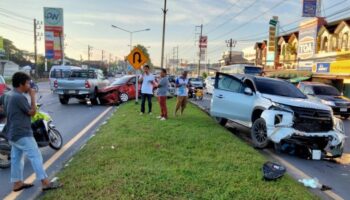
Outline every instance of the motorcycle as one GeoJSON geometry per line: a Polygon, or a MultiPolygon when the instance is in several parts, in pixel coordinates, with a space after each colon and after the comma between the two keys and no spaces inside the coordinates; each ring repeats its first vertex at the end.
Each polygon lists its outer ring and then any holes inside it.
{"type": "Polygon", "coordinates": [[[188,96],[189,98],[193,98],[195,100],[202,100],[203,98],[203,87],[195,87],[191,86],[189,87],[188,96]]]}
{"type": "MultiPolygon", "coordinates": [[[[43,104],[37,104],[38,112],[32,118],[32,126],[33,134],[37,143],[39,148],[50,146],[52,149],[57,150],[61,149],[63,144],[63,139],[60,133],[56,128],[50,115],[40,110],[43,104]]],[[[4,135],[0,134],[0,168],[6,168],[10,167],[11,163],[11,146],[8,141],[4,135]]],[[[3,118],[0,126],[1,134],[5,125],[3,118]]]]}

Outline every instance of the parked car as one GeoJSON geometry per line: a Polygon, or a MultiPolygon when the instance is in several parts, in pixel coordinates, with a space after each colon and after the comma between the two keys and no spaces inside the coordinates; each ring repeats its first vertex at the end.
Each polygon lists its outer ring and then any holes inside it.
{"type": "Polygon", "coordinates": [[[345,119],[348,119],[350,116],[350,99],[342,95],[335,87],[328,85],[320,83],[312,82],[301,82],[298,86],[299,89],[312,100],[322,103],[329,106],[333,109],[333,112],[335,115],[339,115],[345,119]]]}
{"type": "Polygon", "coordinates": [[[102,70],[83,70],[72,70],[67,78],[57,79],[54,82],[54,93],[59,94],[59,99],[61,104],[68,104],[70,98],[76,98],[80,100],[90,99],[93,104],[97,104],[97,96],[98,90],[108,86],[109,82],[103,75],[102,70]]]}
{"type": "MultiPolygon", "coordinates": [[[[105,93],[109,91],[117,91],[119,95],[119,98],[121,102],[126,102],[131,99],[135,99],[136,97],[136,90],[135,92],[136,84],[136,76],[134,75],[125,75],[124,77],[118,78],[107,87],[99,90],[99,93],[105,93]]],[[[138,85],[139,96],[140,96],[141,84],[138,85]]]]}
{"type": "Polygon", "coordinates": [[[316,103],[310,100],[296,87],[290,83],[282,80],[246,75],[232,75],[221,73],[217,73],[215,82],[215,86],[211,106],[210,113],[220,124],[225,125],[229,119],[250,128],[252,141],[257,148],[266,148],[271,141],[278,145],[288,142],[296,143],[310,149],[317,149],[329,153],[334,157],[340,157],[343,152],[343,147],[345,140],[345,132],[343,124],[341,120],[334,117],[330,107],[322,104],[316,103]]]}
{"type": "Polygon", "coordinates": [[[206,85],[206,93],[209,94],[213,94],[215,79],[215,77],[207,77],[205,81],[206,85]]]}
{"type": "Polygon", "coordinates": [[[55,65],[51,67],[49,74],[49,78],[50,88],[52,92],[55,88],[54,89],[54,84],[55,80],[68,78],[70,75],[72,70],[80,70],[81,68],[76,66],[62,65],[55,65]]]}
{"type": "Polygon", "coordinates": [[[10,90],[6,83],[4,78],[2,78],[4,77],[0,75],[0,96],[2,96],[6,91],[10,90]]]}

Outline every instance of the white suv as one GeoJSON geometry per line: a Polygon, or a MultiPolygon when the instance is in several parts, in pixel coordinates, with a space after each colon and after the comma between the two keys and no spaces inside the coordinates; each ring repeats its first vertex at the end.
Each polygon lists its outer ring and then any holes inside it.
{"type": "Polygon", "coordinates": [[[310,101],[307,97],[292,84],[282,80],[244,75],[230,75],[222,73],[217,73],[214,87],[215,87],[211,103],[211,108],[210,113],[221,125],[225,125],[227,120],[231,120],[251,128],[251,137],[255,146],[259,148],[266,148],[270,141],[276,144],[284,142],[296,142],[299,144],[305,145],[311,149],[316,149],[331,153],[333,157],[341,157],[343,150],[343,145],[345,140],[344,127],[342,121],[334,117],[330,107],[310,101]]]}

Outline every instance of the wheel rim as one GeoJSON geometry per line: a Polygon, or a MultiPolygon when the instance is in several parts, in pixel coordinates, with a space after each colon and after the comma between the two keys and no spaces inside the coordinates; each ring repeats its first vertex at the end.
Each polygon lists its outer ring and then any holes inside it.
{"type": "Polygon", "coordinates": [[[61,146],[62,140],[61,142],[61,137],[59,135],[56,130],[50,130],[49,132],[49,136],[50,142],[54,147],[58,148],[61,146]]]}
{"type": "Polygon", "coordinates": [[[261,122],[256,123],[253,129],[253,134],[255,138],[256,141],[260,144],[264,143],[265,141],[266,143],[267,137],[267,131],[265,123],[261,122]]]}
{"type": "Polygon", "coordinates": [[[124,93],[120,95],[120,99],[124,102],[126,102],[128,99],[128,95],[124,93]]]}

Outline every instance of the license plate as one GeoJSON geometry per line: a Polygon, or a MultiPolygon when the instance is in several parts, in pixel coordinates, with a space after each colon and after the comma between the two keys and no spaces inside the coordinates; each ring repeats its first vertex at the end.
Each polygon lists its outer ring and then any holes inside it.
{"type": "Polygon", "coordinates": [[[68,93],[71,94],[75,94],[76,93],[75,90],[69,90],[68,93]]]}
{"type": "Polygon", "coordinates": [[[340,112],[347,112],[347,108],[340,108],[340,112]]]}

